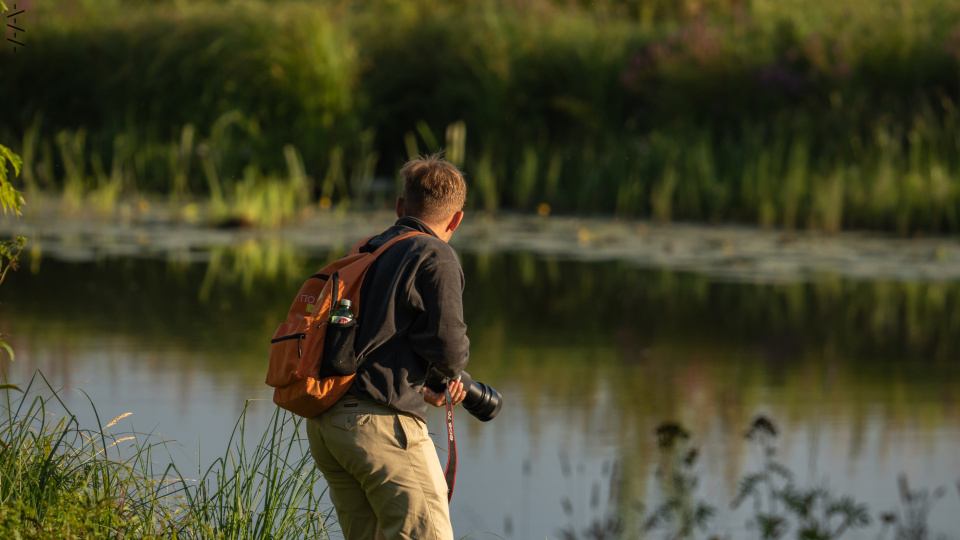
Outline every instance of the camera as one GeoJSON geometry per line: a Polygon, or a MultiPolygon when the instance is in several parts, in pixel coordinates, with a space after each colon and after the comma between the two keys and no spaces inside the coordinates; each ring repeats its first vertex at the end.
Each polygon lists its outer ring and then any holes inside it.
{"type": "Polygon", "coordinates": [[[495,389],[483,383],[473,380],[467,372],[461,372],[461,381],[467,393],[462,405],[468,412],[480,421],[486,422],[494,418],[500,411],[502,404],[502,397],[495,389]]]}
{"type": "MultiPolygon", "coordinates": [[[[466,392],[466,396],[462,404],[465,410],[480,421],[486,422],[492,420],[499,412],[502,406],[502,398],[499,392],[486,384],[473,380],[467,372],[462,372],[460,379],[466,392]]],[[[440,392],[444,391],[443,375],[431,367],[426,384],[431,388],[440,392]]]]}

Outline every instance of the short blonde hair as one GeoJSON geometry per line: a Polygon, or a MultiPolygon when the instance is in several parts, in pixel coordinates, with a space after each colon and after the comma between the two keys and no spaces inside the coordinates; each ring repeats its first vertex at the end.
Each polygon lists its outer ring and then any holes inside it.
{"type": "Polygon", "coordinates": [[[428,156],[422,156],[409,160],[400,171],[403,182],[404,213],[432,223],[447,219],[463,209],[466,197],[466,184],[463,173],[454,165],[443,159],[442,152],[428,156]]]}

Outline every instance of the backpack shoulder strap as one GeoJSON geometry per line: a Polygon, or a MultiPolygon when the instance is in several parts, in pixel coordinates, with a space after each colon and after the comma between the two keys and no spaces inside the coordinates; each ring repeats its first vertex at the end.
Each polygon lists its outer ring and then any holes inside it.
{"type": "Polygon", "coordinates": [[[369,236],[359,241],[352,249],[347,256],[355,255],[361,253],[372,253],[374,258],[378,257],[387,249],[399,241],[417,235],[423,235],[427,233],[416,231],[402,234],[390,239],[377,249],[372,249],[362,250],[375,236],[369,236]]]}
{"type": "Polygon", "coordinates": [[[349,253],[348,255],[354,255],[360,253],[360,249],[366,245],[369,241],[375,237],[376,236],[370,236],[363,239],[357,243],[349,253]]]}

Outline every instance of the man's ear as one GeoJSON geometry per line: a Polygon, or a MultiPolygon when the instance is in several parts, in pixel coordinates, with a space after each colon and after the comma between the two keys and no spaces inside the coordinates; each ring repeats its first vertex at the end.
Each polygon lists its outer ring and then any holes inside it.
{"type": "Polygon", "coordinates": [[[446,229],[451,232],[455,231],[460,224],[464,215],[464,211],[457,211],[452,217],[448,223],[446,229]]]}
{"type": "Polygon", "coordinates": [[[402,218],[404,216],[403,211],[403,205],[404,201],[402,197],[398,197],[396,203],[396,213],[398,218],[402,218]]]}

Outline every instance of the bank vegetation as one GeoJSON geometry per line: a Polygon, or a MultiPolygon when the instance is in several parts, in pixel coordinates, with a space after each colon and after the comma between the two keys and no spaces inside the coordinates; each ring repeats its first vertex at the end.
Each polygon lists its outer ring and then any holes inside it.
{"type": "Polygon", "coordinates": [[[891,230],[902,234],[960,232],[960,4],[949,0],[833,0],[789,1],[749,0],[447,1],[339,0],[328,2],[225,0],[180,1],[79,0],[65,4],[36,3],[20,16],[29,33],[25,48],[0,51],[0,141],[23,155],[25,188],[51,191],[63,197],[64,212],[95,211],[109,216],[120,199],[160,193],[177,209],[201,201],[212,219],[274,224],[296,219],[306,209],[387,206],[395,193],[395,170],[409,156],[441,149],[469,175],[471,209],[614,215],[662,220],[731,221],[790,228],[891,230]]]}

